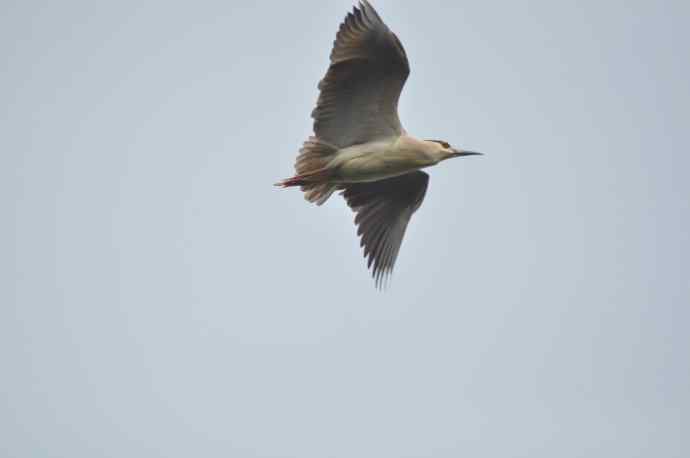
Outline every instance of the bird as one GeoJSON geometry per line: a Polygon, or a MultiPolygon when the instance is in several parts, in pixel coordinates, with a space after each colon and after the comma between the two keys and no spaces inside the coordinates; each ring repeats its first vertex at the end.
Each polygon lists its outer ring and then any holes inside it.
{"type": "Polygon", "coordinates": [[[452,147],[448,142],[440,140],[422,140],[410,135],[403,127],[398,116],[398,102],[404,85],[410,73],[410,65],[403,45],[368,1],[361,0],[343,20],[336,35],[327,72],[317,85],[320,93],[311,115],[313,119],[313,133],[301,146],[295,164],[296,175],[274,184],[282,188],[300,187],[306,200],[317,205],[323,204],[338,190],[355,214],[355,224],[367,264],[377,288],[384,288],[392,273],[410,219],[423,203],[430,177],[422,169],[433,166],[448,159],[483,154],[452,147]]]}

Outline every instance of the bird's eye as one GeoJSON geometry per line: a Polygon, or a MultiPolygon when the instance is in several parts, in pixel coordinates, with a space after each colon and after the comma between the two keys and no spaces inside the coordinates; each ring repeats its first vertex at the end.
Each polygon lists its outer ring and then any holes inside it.
{"type": "Polygon", "coordinates": [[[438,140],[427,140],[433,142],[440,144],[443,148],[447,149],[450,148],[450,144],[444,141],[438,140]]]}

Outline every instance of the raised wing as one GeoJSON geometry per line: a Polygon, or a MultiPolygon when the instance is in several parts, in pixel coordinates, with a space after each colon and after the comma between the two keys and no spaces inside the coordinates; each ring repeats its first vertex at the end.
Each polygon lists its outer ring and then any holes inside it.
{"type": "Polygon", "coordinates": [[[355,7],[340,26],[330,58],[331,64],[325,76],[319,84],[320,94],[316,107],[311,114],[314,119],[314,132],[319,139],[341,148],[370,141],[375,139],[400,135],[403,131],[397,111],[399,97],[409,73],[409,64],[402,44],[383,22],[378,14],[367,1],[362,0],[359,8],[355,7]]]}
{"type": "Polygon", "coordinates": [[[383,283],[392,272],[407,226],[412,215],[422,204],[428,185],[429,175],[424,172],[418,171],[376,182],[348,184],[342,193],[351,209],[356,212],[355,223],[358,227],[358,234],[361,238],[361,244],[364,248],[364,256],[368,258],[368,268],[373,268],[372,273],[377,287],[381,287],[383,283]]]}

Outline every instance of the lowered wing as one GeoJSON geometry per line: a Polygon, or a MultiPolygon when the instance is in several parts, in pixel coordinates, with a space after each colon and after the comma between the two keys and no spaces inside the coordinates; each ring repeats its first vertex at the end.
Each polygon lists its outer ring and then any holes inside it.
{"type": "Polygon", "coordinates": [[[356,213],[355,221],[364,251],[364,256],[368,258],[368,266],[372,271],[377,287],[381,287],[384,281],[392,272],[408,224],[412,215],[421,205],[428,187],[429,175],[421,171],[411,173],[375,182],[348,184],[342,193],[348,204],[356,213]]]}

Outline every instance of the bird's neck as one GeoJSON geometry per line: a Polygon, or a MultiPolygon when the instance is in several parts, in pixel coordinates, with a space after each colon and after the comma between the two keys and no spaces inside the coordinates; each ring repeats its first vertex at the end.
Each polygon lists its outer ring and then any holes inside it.
{"type": "Polygon", "coordinates": [[[409,135],[403,135],[395,142],[395,150],[403,154],[409,154],[417,157],[419,160],[427,165],[434,165],[436,164],[445,158],[442,150],[437,143],[418,139],[409,135]]]}

